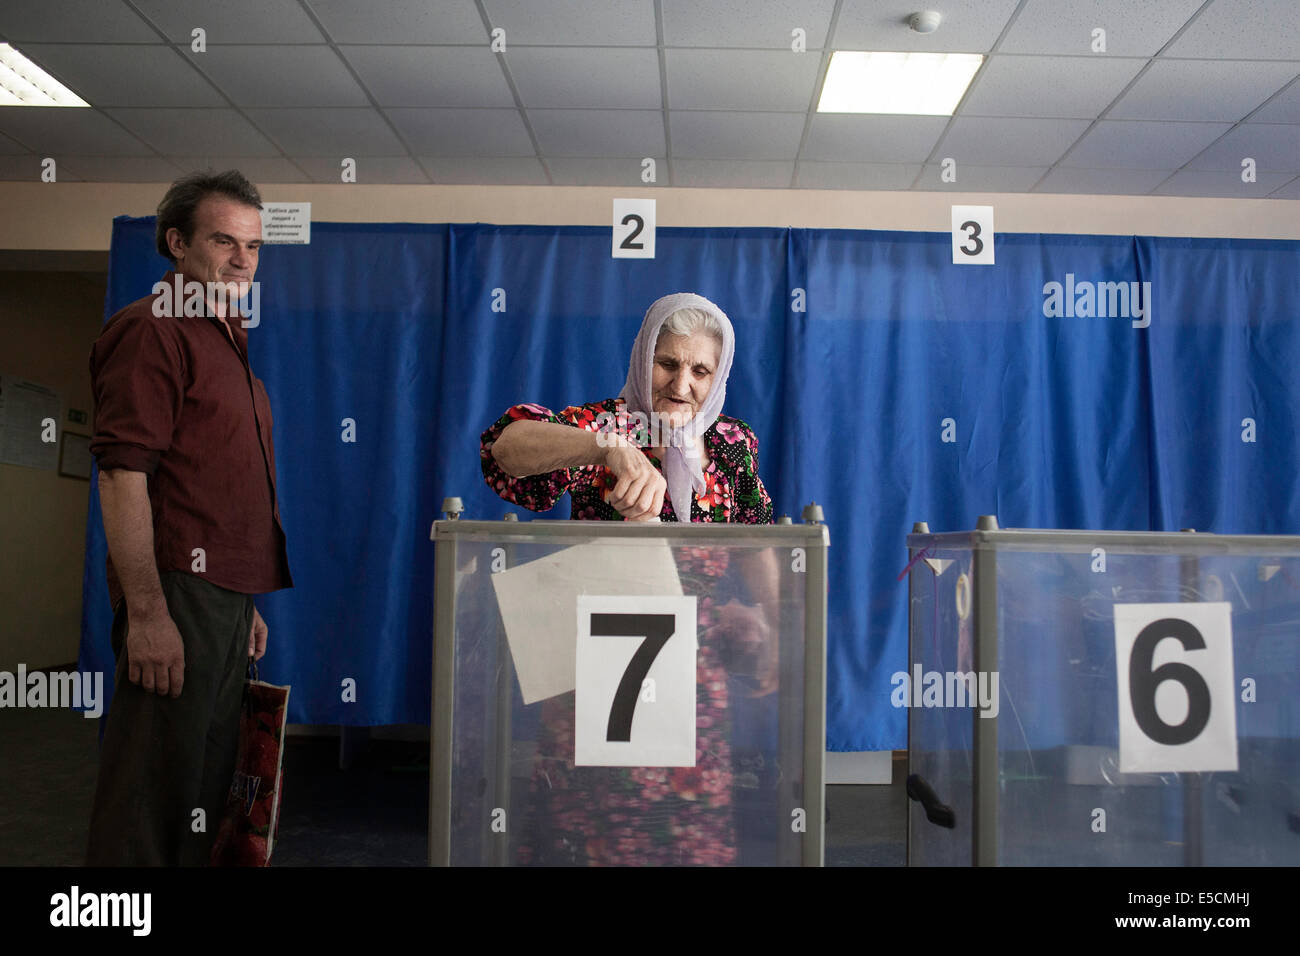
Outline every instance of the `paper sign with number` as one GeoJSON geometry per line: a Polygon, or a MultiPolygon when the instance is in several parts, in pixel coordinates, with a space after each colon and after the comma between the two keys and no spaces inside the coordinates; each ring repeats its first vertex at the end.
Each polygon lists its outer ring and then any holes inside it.
{"type": "Polygon", "coordinates": [[[1238,767],[1235,719],[1236,706],[1230,604],[1226,602],[1186,603],[1116,604],[1114,608],[1119,710],[1120,772],[1133,773],[1236,771],[1238,767]]]}
{"type": "Polygon", "coordinates": [[[994,208],[990,206],[975,206],[955,205],[951,207],[952,251],[953,264],[995,264],[994,253],[994,208]]]}
{"type": "Polygon", "coordinates": [[[575,764],[582,766],[694,766],[696,749],[696,598],[692,596],[583,596],[578,597],[578,638],[576,668],[575,764]]]}
{"type": "Polygon", "coordinates": [[[613,201],[613,223],[612,254],[613,258],[644,258],[651,259],[655,258],[656,208],[656,199],[617,199],[613,201]]]}

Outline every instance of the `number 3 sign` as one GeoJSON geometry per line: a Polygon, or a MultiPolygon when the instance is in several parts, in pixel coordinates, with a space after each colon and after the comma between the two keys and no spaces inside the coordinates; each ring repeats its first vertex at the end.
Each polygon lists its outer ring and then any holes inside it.
{"type": "Polygon", "coordinates": [[[1119,708],[1120,772],[1175,772],[1234,771],[1238,769],[1235,720],[1235,693],[1230,604],[1226,602],[1196,603],[1118,604],[1114,606],[1119,708]]]}
{"type": "Polygon", "coordinates": [[[576,670],[575,763],[580,766],[694,766],[696,749],[696,598],[692,596],[583,596],[577,598],[578,632],[576,670]]]}

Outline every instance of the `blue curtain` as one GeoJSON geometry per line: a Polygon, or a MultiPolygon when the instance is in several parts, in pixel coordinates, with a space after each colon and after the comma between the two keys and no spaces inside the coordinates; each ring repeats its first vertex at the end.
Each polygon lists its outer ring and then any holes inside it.
{"type": "MultiPolygon", "coordinates": [[[[628,351],[647,305],[669,291],[696,291],[718,302],[734,320],[738,345],[725,411],[751,423],[760,438],[760,471],[780,512],[796,516],[811,499],[824,506],[832,540],[828,648],[828,748],[847,751],[904,748],[906,713],[889,705],[892,672],[906,669],[905,536],[918,519],[937,531],[970,529],[979,514],[996,513],[1003,526],[1270,533],[1300,532],[1297,444],[1300,386],[1288,372],[1299,364],[1300,242],[999,234],[996,267],[954,267],[948,234],[837,230],[660,228],[655,260],[612,260],[609,228],[313,223],[311,246],[267,246],[261,256],[262,326],[249,332],[252,362],[272,397],[282,513],[296,588],[257,599],[272,634],[262,676],[292,686],[291,721],[356,725],[428,721],[433,554],[428,532],[444,495],[464,497],[468,516],[494,519],[510,509],[481,481],[478,434],[513,402],[531,401],[555,407],[617,395],[625,376],[628,351]],[[355,421],[356,443],[341,441],[344,419],[355,421]],[[357,702],[343,703],[342,685],[356,681],[357,702]]],[[[153,219],[115,220],[106,317],[147,292],[169,265],[153,252],[153,219]]],[[[103,533],[93,481],[88,525],[81,668],[112,673],[103,533]]],[[[567,498],[547,517],[568,517],[567,498]]]]}

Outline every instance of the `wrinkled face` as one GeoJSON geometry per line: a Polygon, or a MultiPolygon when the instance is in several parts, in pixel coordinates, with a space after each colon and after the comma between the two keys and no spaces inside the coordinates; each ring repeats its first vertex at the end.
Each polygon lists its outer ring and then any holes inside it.
{"type": "Polygon", "coordinates": [[[192,279],[201,282],[239,282],[240,296],[246,294],[257,268],[262,236],[261,216],[257,209],[223,196],[206,196],[199,204],[195,212],[195,228],[188,244],[177,229],[168,230],[168,245],[177,260],[176,271],[183,274],[187,281],[192,279]]]}
{"type": "Polygon", "coordinates": [[[718,339],[707,333],[699,332],[688,336],[666,333],[660,336],[655,350],[652,381],[653,409],[656,413],[667,418],[673,427],[680,427],[692,419],[707,397],[720,361],[722,345],[718,339]]]}

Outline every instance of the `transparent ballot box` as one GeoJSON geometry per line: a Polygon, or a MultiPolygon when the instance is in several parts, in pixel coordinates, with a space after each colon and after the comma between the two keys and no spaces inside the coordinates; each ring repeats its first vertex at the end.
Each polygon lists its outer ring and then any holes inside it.
{"type": "Polygon", "coordinates": [[[909,865],[1020,865],[1267,866],[1300,864],[1300,537],[1069,531],[1000,530],[987,516],[975,532],[909,535],[909,672],[895,675],[895,704],[909,708],[909,865]]]}
{"type": "Polygon", "coordinates": [[[827,529],[821,524],[755,526],[714,524],[448,520],[435,522],[436,562],[430,821],[430,865],[822,865],[823,856],[823,793],[827,529]]]}

